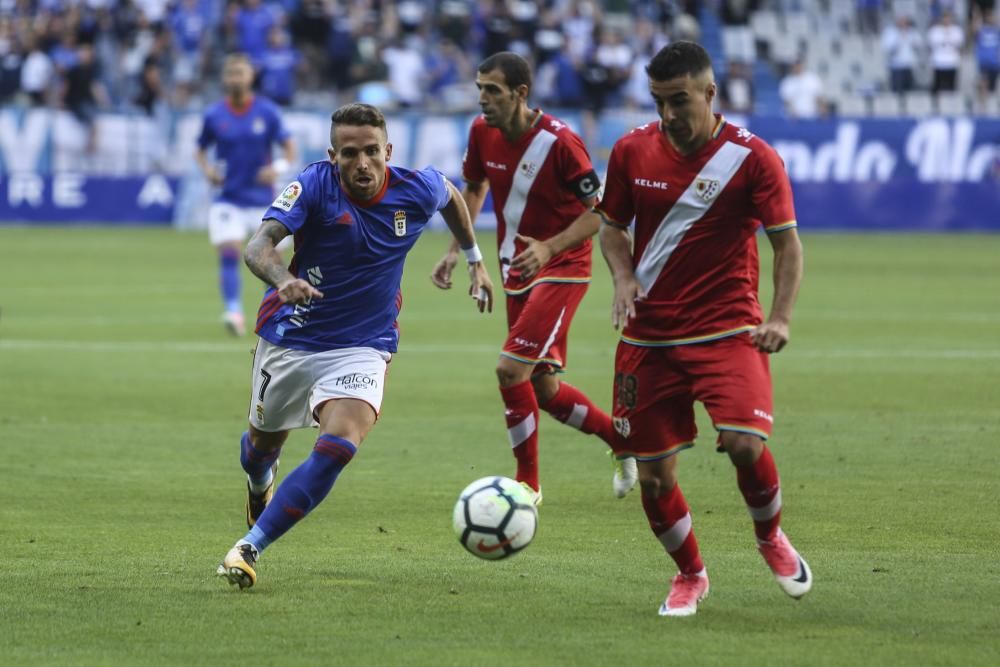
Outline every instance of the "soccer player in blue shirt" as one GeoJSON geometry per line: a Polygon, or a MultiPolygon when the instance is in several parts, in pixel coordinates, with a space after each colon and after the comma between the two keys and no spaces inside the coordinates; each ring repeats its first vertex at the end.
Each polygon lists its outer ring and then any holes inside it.
{"type": "Polygon", "coordinates": [[[254,356],[248,430],[241,438],[241,464],[248,477],[247,520],[250,530],[225,556],[216,573],[243,589],[255,584],[258,555],[322,502],[379,415],[387,365],[397,348],[399,333],[396,322],[402,301],[400,287],[405,257],[434,213],[439,210],[468,259],[472,294],[480,311],[492,310],[493,288],[476,242],[468,210],[459,191],[432,167],[414,170],[386,166],[392,151],[382,114],[373,106],[355,103],[339,108],[332,117],[330,160],[311,164],[276,198],[246,249],[245,259],[252,272],[270,285],[261,303],[256,328],[260,338],[254,356]],[[320,434],[309,457],[273,491],[278,458],[290,429],[308,427],[318,422],[320,434]],[[295,239],[295,255],[287,270],[275,246],[291,233],[295,239]]]}
{"type": "Polygon", "coordinates": [[[250,60],[243,54],[231,54],[226,58],[223,68],[224,99],[211,107],[205,113],[202,130],[198,140],[197,162],[208,180],[221,188],[209,211],[209,239],[218,251],[220,289],[224,305],[223,322],[233,335],[244,335],[245,327],[241,296],[241,277],[239,263],[244,239],[258,228],[262,213],[274,197],[273,185],[296,159],[295,146],[281,118],[278,107],[270,100],[252,93],[254,73],[250,60]],[[272,161],[273,146],[280,143],[283,154],[278,160],[272,161]],[[214,146],[215,161],[209,159],[208,150],[214,146]]]}

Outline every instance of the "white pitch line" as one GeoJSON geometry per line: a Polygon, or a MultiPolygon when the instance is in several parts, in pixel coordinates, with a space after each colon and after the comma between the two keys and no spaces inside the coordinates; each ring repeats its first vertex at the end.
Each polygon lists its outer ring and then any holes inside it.
{"type": "MultiPolygon", "coordinates": [[[[252,338],[243,343],[231,342],[110,341],[91,341],[0,339],[0,351],[55,350],[77,352],[140,352],[225,353],[248,354],[253,345],[252,338]]],[[[790,360],[799,358],[818,359],[904,359],[981,360],[1000,359],[1000,349],[953,349],[941,350],[919,349],[861,349],[839,348],[828,350],[809,349],[785,351],[781,356],[790,360]]],[[[400,353],[430,354],[449,353],[482,353],[499,352],[500,340],[496,344],[478,343],[407,343],[405,337],[401,344],[400,353]]],[[[608,346],[578,345],[570,347],[573,352],[585,354],[613,354],[616,342],[611,341],[608,346]]]]}

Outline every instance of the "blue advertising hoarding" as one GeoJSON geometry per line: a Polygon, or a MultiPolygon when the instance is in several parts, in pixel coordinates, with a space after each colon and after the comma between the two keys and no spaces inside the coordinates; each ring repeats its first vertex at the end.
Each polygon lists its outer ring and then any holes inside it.
{"type": "MultiPolygon", "coordinates": [[[[1000,118],[970,118],[789,120],[752,117],[732,119],[772,144],[784,160],[793,186],[802,230],[1000,231],[1000,118]]],[[[202,124],[199,114],[182,114],[156,119],[135,115],[105,114],[98,118],[97,146],[88,150],[82,130],[67,113],[48,111],[28,111],[0,110],[0,222],[46,223],[175,224],[198,227],[204,220],[212,194],[194,165],[195,138],[202,124]]],[[[471,115],[409,114],[388,117],[394,162],[411,168],[432,164],[458,181],[471,115]]],[[[324,112],[295,111],[285,116],[305,162],[326,159],[329,116],[324,112]]],[[[653,119],[647,112],[607,112],[587,144],[600,174],[615,140],[631,128],[653,119]]],[[[579,131],[580,116],[572,112],[558,115],[579,131]]]]}

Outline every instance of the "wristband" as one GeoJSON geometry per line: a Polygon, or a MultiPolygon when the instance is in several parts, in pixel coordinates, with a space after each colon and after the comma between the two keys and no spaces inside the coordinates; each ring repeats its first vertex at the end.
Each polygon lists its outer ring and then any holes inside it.
{"type": "Polygon", "coordinates": [[[467,260],[469,264],[480,262],[483,260],[483,256],[477,244],[475,244],[471,247],[462,249],[466,256],[467,260]]]}
{"type": "Polygon", "coordinates": [[[282,174],[288,171],[290,167],[290,164],[288,160],[284,158],[280,158],[272,162],[271,166],[277,173],[282,174]]]}

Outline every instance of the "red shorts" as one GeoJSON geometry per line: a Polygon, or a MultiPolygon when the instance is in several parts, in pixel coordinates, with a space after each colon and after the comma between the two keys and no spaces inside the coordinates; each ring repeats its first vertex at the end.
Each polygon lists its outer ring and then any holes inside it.
{"type": "Polygon", "coordinates": [[[536,365],[536,372],[547,372],[564,369],[566,365],[568,331],[574,315],[587,290],[588,283],[539,283],[523,294],[506,297],[507,316],[509,332],[501,353],[502,355],[524,363],[536,365]]]}
{"type": "Polygon", "coordinates": [[[772,428],[772,395],[768,356],[754,348],[746,332],[711,342],[663,347],[644,347],[623,343],[618,344],[615,366],[613,422],[619,435],[614,446],[617,455],[649,460],[665,457],[692,446],[697,433],[693,407],[696,400],[703,403],[717,431],[733,431],[749,433],[767,440],[772,428]]]}

